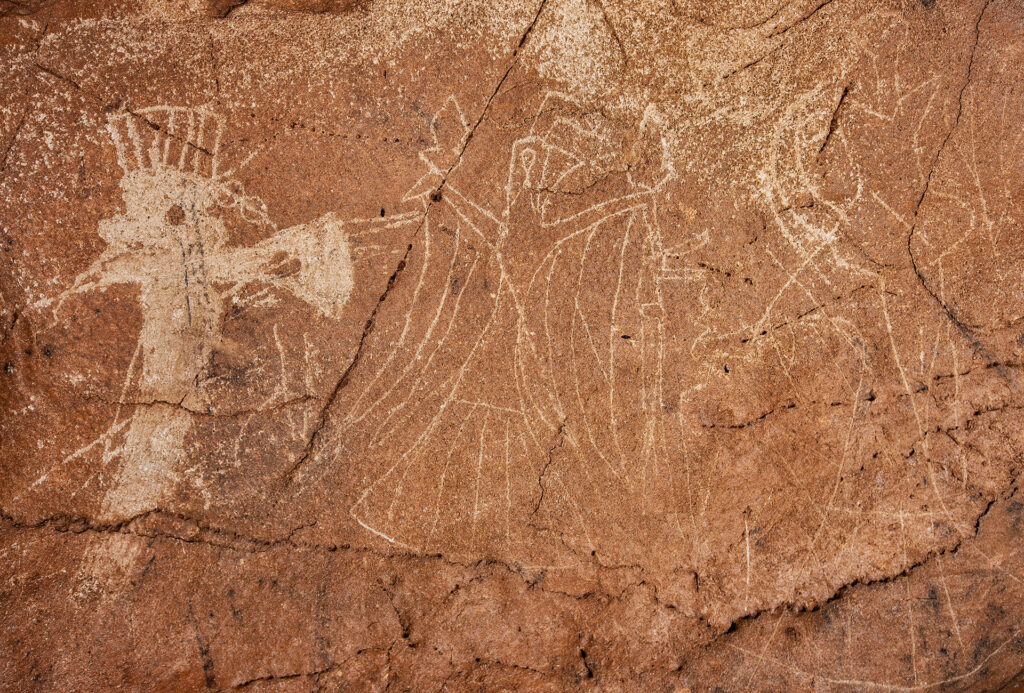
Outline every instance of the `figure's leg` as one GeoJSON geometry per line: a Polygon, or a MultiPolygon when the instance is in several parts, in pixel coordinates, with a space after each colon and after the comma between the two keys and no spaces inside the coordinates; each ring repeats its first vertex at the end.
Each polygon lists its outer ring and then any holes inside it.
{"type": "Polygon", "coordinates": [[[112,488],[108,490],[103,503],[102,514],[104,518],[117,521],[157,507],[168,498],[176,486],[183,466],[185,437],[191,425],[190,414],[184,410],[170,405],[154,404],[138,408],[133,416],[122,448],[121,465],[112,488]]]}
{"type": "MultiPolygon", "coordinates": [[[[192,421],[187,411],[170,405],[155,404],[137,408],[130,421],[114,425],[119,428],[128,422],[128,428],[121,447],[109,451],[109,457],[121,460],[113,486],[107,490],[100,512],[100,519],[105,522],[117,523],[161,506],[173,493],[184,465],[184,442],[192,421]]],[[[140,555],[146,550],[144,538],[126,532],[115,538],[105,536],[87,551],[80,566],[78,578],[82,586],[76,593],[77,598],[94,594],[115,595],[125,586],[136,568],[140,555]]]]}

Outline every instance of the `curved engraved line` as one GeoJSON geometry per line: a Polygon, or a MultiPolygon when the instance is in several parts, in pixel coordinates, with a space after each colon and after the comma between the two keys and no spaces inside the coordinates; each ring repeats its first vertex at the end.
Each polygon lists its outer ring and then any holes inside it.
{"type": "Polygon", "coordinates": [[[621,247],[617,280],[611,311],[609,329],[609,371],[611,375],[611,380],[609,384],[608,400],[611,434],[623,476],[628,483],[631,479],[625,464],[625,457],[619,437],[615,403],[615,364],[616,318],[619,300],[622,288],[625,265],[625,258],[634,216],[631,214],[628,218],[625,232],[621,240],[621,247]]]}
{"type": "Polygon", "coordinates": [[[473,516],[470,537],[471,544],[475,541],[477,521],[479,516],[479,505],[480,483],[484,453],[484,445],[486,437],[487,426],[490,410],[485,410],[484,420],[482,425],[480,437],[480,444],[477,462],[477,468],[473,516]]]}
{"type": "MultiPolygon", "coordinates": [[[[573,376],[582,425],[593,450],[616,478],[620,477],[618,471],[605,454],[604,450],[597,443],[586,411],[586,407],[582,396],[579,369],[573,368],[573,376]]],[[[576,308],[574,312],[570,328],[570,344],[574,365],[578,360],[576,356],[574,331],[577,314],[583,315],[579,305],[579,295],[582,289],[583,283],[582,279],[590,244],[599,227],[595,227],[588,236],[580,260],[580,269],[578,275],[576,298],[576,308]]],[[[597,355],[596,347],[591,340],[595,355],[597,355]]],[[[583,317],[583,325],[587,325],[585,317],[583,317]]],[[[589,337],[589,326],[587,330],[589,337]]],[[[600,361],[597,362],[600,368],[600,361]]]]}
{"type": "Polygon", "coordinates": [[[451,403],[456,400],[455,396],[463,378],[477,350],[484,341],[493,325],[498,312],[504,282],[500,281],[497,292],[498,297],[489,319],[480,337],[474,345],[460,367],[454,384],[447,398],[441,404],[426,428],[420,435],[416,442],[381,476],[366,488],[350,509],[350,513],[353,517],[358,519],[355,514],[356,510],[379,484],[389,477],[399,465],[405,462],[402,479],[397,488],[390,508],[387,522],[389,527],[393,519],[393,512],[394,504],[402,492],[402,484],[413,461],[411,456],[421,445],[427,441],[451,403]]]}
{"type": "MultiPolygon", "coordinates": [[[[427,331],[419,341],[415,353],[412,358],[408,359],[400,374],[394,379],[392,383],[373,403],[364,407],[362,412],[357,418],[348,420],[346,425],[356,425],[383,403],[386,398],[394,391],[409,372],[418,362],[425,344],[429,341],[444,309],[446,303],[451,292],[447,289],[450,285],[458,255],[461,238],[461,232],[457,228],[455,238],[455,246],[444,285],[446,288],[443,292],[427,331]]],[[[415,305],[415,296],[412,305],[406,315],[407,319],[413,314],[415,305]]],[[[392,410],[380,425],[378,431],[384,426],[395,410],[392,410]]],[[[429,247],[431,232],[425,234],[425,244],[429,247]]],[[[365,388],[364,393],[375,383],[376,379],[365,388]]],[[[423,272],[427,270],[427,259],[425,258],[423,272]]]]}
{"type": "MultiPolygon", "coordinates": [[[[382,442],[385,434],[385,428],[392,419],[400,414],[405,407],[410,404],[417,388],[423,383],[433,361],[435,357],[441,350],[451,333],[458,319],[461,301],[479,261],[479,255],[471,265],[464,284],[458,294],[454,303],[453,310],[444,334],[431,352],[416,379],[410,387],[408,396],[392,408],[378,426],[371,438],[371,444],[382,442]]],[[[442,389],[446,387],[453,378],[441,382],[438,387],[442,389]]],[[[441,311],[439,307],[438,317],[441,311]]],[[[394,387],[397,388],[397,381],[394,387]]],[[[425,343],[425,339],[421,344],[425,343]]]]}
{"type": "Polygon", "coordinates": [[[452,439],[446,458],[446,462],[441,475],[438,487],[437,496],[434,505],[434,518],[426,537],[422,545],[424,552],[428,550],[435,532],[440,513],[441,505],[447,474],[451,464],[452,457],[461,437],[464,428],[471,420],[479,405],[480,404],[474,404],[469,413],[464,417],[452,439]]]}
{"type": "MultiPolygon", "coordinates": [[[[363,399],[373,385],[379,380],[398,353],[399,348],[403,345],[409,332],[412,321],[412,311],[406,313],[406,319],[401,333],[393,348],[370,382],[366,384],[348,410],[352,412],[363,399]]],[[[415,305],[423,285],[430,258],[430,233],[426,234],[424,255],[421,271],[410,302],[415,305]]],[[[345,423],[349,425],[352,421],[351,412],[346,418],[345,423]]]]}

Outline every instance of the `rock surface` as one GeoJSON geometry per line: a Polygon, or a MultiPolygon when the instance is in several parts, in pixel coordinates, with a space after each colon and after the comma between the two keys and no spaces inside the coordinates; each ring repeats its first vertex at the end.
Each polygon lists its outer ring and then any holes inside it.
{"type": "Polygon", "coordinates": [[[1024,6],[1014,0],[489,0],[483,2],[367,0],[0,0],[0,432],[0,689],[5,690],[804,690],[1013,690],[1024,683],[1024,565],[1021,476],[1024,450],[1024,6]]]}

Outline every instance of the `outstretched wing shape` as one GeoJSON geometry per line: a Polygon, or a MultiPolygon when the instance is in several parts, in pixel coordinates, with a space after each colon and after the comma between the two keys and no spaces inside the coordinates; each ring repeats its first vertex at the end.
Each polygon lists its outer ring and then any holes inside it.
{"type": "MultiPolygon", "coordinates": [[[[400,546],[467,556],[485,547],[497,555],[520,554],[513,546],[519,541],[520,510],[535,503],[543,454],[530,432],[516,392],[513,351],[516,318],[513,298],[497,256],[481,242],[478,235],[438,204],[423,227],[398,284],[378,315],[357,369],[336,402],[342,439],[338,457],[327,462],[355,486],[349,512],[362,526],[400,546]]],[[[537,431],[537,438],[546,443],[551,434],[537,431]]]]}
{"type": "Polygon", "coordinates": [[[349,488],[348,515],[366,530],[406,549],[468,559],[488,554],[540,567],[575,563],[572,552],[589,552],[607,531],[631,532],[631,541],[642,541],[642,533],[606,513],[624,493],[639,502],[661,484],[661,319],[658,286],[662,250],[649,189],[636,189],[628,172],[599,156],[603,139],[595,134],[595,150],[574,154],[573,143],[593,134],[588,128],[566,129],[543,109],[529,133],[512,144],[505,210],[487,210],[454,180],[434,202],[398,281],[376,315],[358,361],[332,407],[332,442],[319,466],[311,465],[301,481],[309,483],[313,474],[335,474],[331,487],[349,488]]]}

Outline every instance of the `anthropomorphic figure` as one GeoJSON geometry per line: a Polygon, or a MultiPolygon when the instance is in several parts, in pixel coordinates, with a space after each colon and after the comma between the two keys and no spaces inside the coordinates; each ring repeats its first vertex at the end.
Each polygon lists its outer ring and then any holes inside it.
{"type": "Polygon", "coordinates": [[[558,538],[564,533],[586,535],[605,499],[642,498],[657,484],[663,444],[663,312],[660,284],[665,258],[656,211],[658,193],[673,174],[657,145],[650,156],[638,151],[605,120],[556,94],[547,94],[522,120],[497,188],[491,191],[467,188],[467,178],[453,174],[452,162],[462,157],[471,129],[454,98],[445,103],[431,123],[434,146],[420,153],[427,170],[405,197],[420,200],[428,214],[423,229],[423,250],[409,271],[420,276],[409,313],[431,317],[404,328],[364,364],[375,372],[364,391],[355,386],[341,396],[353,441],[364,426],[370,443],[363,456],[376,462],[349,513],[360,525],[390,542],[415,551],[445,551],[464,560],[492,551],[526,563],[548,564],[567,549],[558,538]],[[532,523],[558,529],[541,535],[528,529],[532,523]],[[577,475],[571,489],[562,480],[567,472],[577,475]]]}
{"type": "Polygon", "coordinates": [[[116,521],[156,508],[174,490],[183,467],[193,415],[210,407],[204,383],[211,353],[232,348],[219,332],[227,301],[238,302],[241,290],[253,285],[287,291],[326,317],[337,318],[353,287],[352,263],[344,224],[330,213],[309,223],[277,231],[259,200],[245,195],[240,185],[219,169],[220,121],[203,109],[159,107],[111,115],[107,126],[124,173],[120,183],[125,211],[101,220],[97,231],[107,245],[91,266],[78,276],[61,300],[72,294],[99,290],[119,283],[137,286],[142,320],[137,347],[125,378],[118,415],[104,438],[104,462],[120,461],[115,481],[106,493],[100,515],[116,521]],[[252,246],[239,246],[229,243],[229,220],[256,228],[264,238],[252,246]],[[132,409],[127,422],[121,420],[121,411],[132,409]]]}

